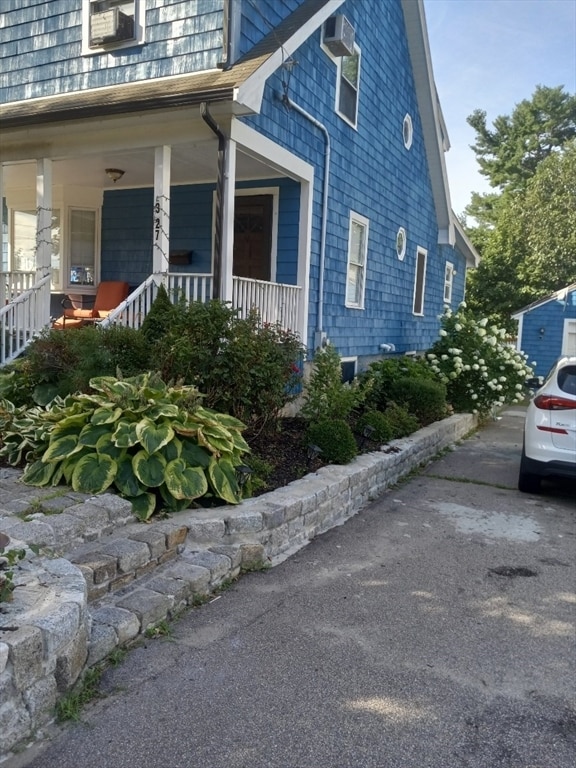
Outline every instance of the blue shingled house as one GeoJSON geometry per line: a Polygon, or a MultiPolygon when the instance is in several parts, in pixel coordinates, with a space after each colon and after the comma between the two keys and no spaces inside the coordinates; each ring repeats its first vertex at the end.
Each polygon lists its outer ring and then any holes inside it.
{"type": "Polygon", "coordinates": [[[527,354],[530,362],[535,361],[535,375],[544,376],[558,357],[562,355],[576,355],[576,282],[524,307],[513,314],[512,318],[518,321],[517,348],[527,354]]]}
{"type": "MultiPolygon", "coordinates": [[[[175,294],[203,301],[213,296],[230,302],[244,314],[256,306],[264,319],[298,332],[311,352],[330,339],[353,370],[384,354],[423,351],[435,340],[444,304],[455,306],[463,299],[466,271],[478,257],[451,210],[444,156],[449,144],[434,84],[422,0],[6,0],[2,1],[0,156],[5,218],[0,306],[3,325],[23,323],[15,308],[28,301],[30,326],[48,322],[51,302],[65,294],[87,303],[101,281],[128,281],[132,293],[109,320],[139,326],[161,281],[175,294]]],[[[26,326],[12,336],[25,342],[32,330],[26,326]]],[[[6,350],[2,362],[18,352],[6,350]]]]}

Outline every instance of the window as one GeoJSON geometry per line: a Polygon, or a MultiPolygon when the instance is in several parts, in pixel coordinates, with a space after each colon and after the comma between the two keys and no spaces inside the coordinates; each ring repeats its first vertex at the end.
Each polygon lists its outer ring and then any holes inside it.
{"type": "MultiPolygon", "coordinates": [[[[37,217],[36,211],[24,210],[12,210],[11,249],[12,254],[11,269],[15,271],[34,271],[36,267],[36,251],[37,217]]],[[[53,271],[53,282],[59,285],[60,267],[60,210],[52,210],[52,216],[50,237],[52,244],[52,251],[51,264],[53,271]]]]}
{"type": "Polygon", "coordinates": [[[359,214],[351,212],[350,217],[348,252],[346,295],[345,306],[353,308],[363,308],[364,302],[365,274],[369,223],[367,219],[359,214]]]}
{"type": "Polygon", "coordinates": [[[450,304],[452,300],[453,280],[455,272],[454,265],[450,262],[446,262],[445,270],[444,291],[444,303],[450,304]]]}
{"type": "Polygon", "coordinates": [[[357,357],[341,358],[341,378],[342,382],[347,383],[351,383],[354,379],[356,375],[357,357]]]}
{"type": "Polygon", "coordinates": [[[360,67],[360,51],[358,47],[354,46],[355,54],[348,56],[342,56],[337,59],[338,75],[336,94],[336,112],[353,126],[356,127],[357,121],[358,99],[360,67]]]}
{"type": "Polygon", "coordinates": [[[411,147],[413,142],[413,124],[411,116],[407,113],[404,118],[403,125],[403,139],[405,147],[408,151],[411,147]]]}
{"type": "Polygon", "coordinates": [[[83,55],[99,53],[114,49],[133,46],[144,43],[144,31],[145,9],[144,0],[84,0],[83,11],[83,55]]]}
{"type": "MultiPolygon", "coordinates": [[[[52,269],[52,289],[56,291],[65,291],[78,286],[92,287],[98,282],[99,264],[99,232],[100,214],[98,208],[83,208],[64,206],[62,210],[53,208],[50,237],[52,245],[51,265],[52,269]]],[[[32,271],[36,269],[36,241],[37,211],[13,209],[11,213],[10,247],[11,257],[11,269],[17,271],[32,271]]]]}
{"type": "Polygon", "coordinates": [[[70,222],[70,261],[69,284],[74,286],[83,285],[94,285],[95,281],[96,255],[96,210],[69,209],[70,222]]]}
{"type": "Polygon", "coordinates": [[[406,236],[406,230],[401,226],[398,230],[396,238],[396,249],[397,255],[399,260],[403,261],[405,257],[407,241],[406,236]]]}
{"type": "Polygon", "coordinates": [[[418,315],[424,315],[424,299],[425,283],[427,256],[427,251],[418,247],[417,253],[413,304],[413,314],[418,315]]]}

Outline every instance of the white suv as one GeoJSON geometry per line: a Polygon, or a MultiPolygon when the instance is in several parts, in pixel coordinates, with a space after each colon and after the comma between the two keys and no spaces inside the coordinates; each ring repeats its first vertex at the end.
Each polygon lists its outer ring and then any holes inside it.
{"type": "Polygon", "coordinates": [[[538,494],[542,478],[554,476],[576,478],[576,357],[561,357],[555,363],[528,406],[524,430],[524,440],[518,482],[519,491],[538,494]]]}

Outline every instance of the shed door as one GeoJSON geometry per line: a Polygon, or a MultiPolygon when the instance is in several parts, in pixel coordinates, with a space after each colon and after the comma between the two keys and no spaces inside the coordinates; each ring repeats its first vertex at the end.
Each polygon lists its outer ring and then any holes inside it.
{"type": "Polygon", "coordinates": [[[233,274],[236,276],[260,280],[271,281],[271,247],[273,195],[255,195],[253,196],[239,196],[235,198],[234,237],[233,262],[233,274]]]}
{"type": "Polygon", "coordinates": [[[576,319],[566,319],[564,322],[564,330],[561,354],[564,355],[576,356],[576,319]]]}

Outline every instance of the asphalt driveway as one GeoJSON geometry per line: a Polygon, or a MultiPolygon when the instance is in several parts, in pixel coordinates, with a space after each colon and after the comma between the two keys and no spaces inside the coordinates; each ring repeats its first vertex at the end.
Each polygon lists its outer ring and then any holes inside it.
{"type": "Polygon", "coordinates": [[[8,765],[53,768],[574,768],[576,751],[575,666],[576,560],[576,501],[573,487],[547,484],[543,496],[524,496],[515,489],[521,442],[522,413],[507,410],[504,416],[396,487],[344,525],[325,534],[295,556],[270,571],[247,575],[214,601],[173,622],[171,637],[153,640],[131,651],[124,662],[104,676],[105,697],[83,710],[83,722],[54,731],[51,743],[27,752],[8,765]]]}

